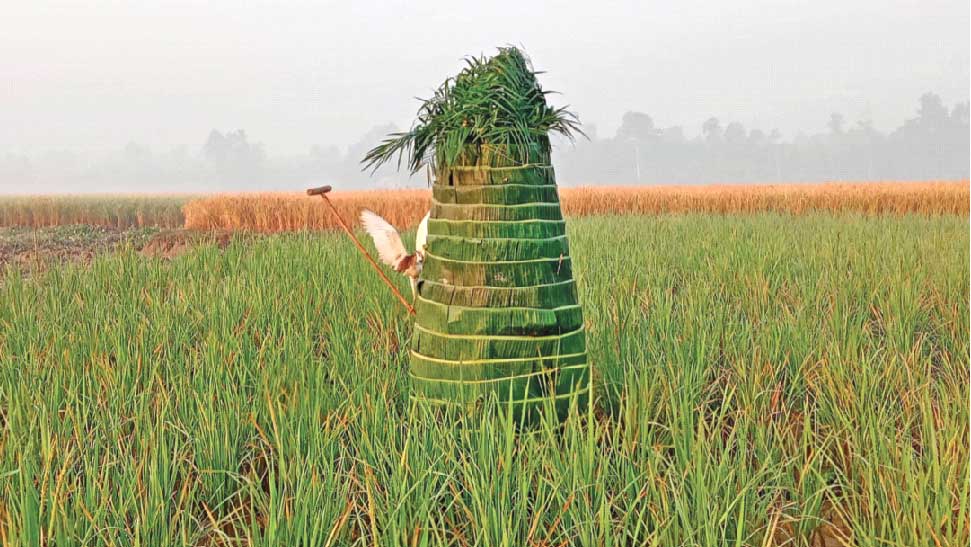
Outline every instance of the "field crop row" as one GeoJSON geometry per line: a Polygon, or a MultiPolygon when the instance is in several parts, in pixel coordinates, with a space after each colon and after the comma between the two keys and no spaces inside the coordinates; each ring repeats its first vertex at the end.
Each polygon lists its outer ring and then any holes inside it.
{"type": "Polygon", "coordinates": [[[687,214],[570,220],[570,240],[595,375],[596,406],[559,424],[547,421],[522,432],[491,406],[466,419],[433,414],[409,399],[408,349],[412,323],[344,235],[333,233],[283,234],[199,247],[167,262],[124,252],[24,279],[10,270],[0,287],[0,543],[13,545],[701,545],[967,545],[969,540],[969,243],[966,217],[687,214]]]}
{"type": "MultiPolygon", "coordinates": [[[[969,182],[961,182],[747,185],[629,187],[583,187],[559,189],[564,215],[571,217],[625,214],[710,213],[727,214],[774,212],[800,215],[815,212],[878,214],[969,215],[969,182]]],[[[329,210],[317,201],[298,194],[212,195],[191,201],[185,207],[186,227],[192,229],[220,229],[271,232],[335,228],[337,224],[329,210]]],[[[355,221],[362,207],[374,210],[396,225],[406,227],[414,226],[430,208],[431,192],[418,190],[407,191],[334,193],[332,199],[347,220],[355,221]]]]}
{"type": "Polygon", "coordinates": [[[62,195],[58,196],[14,196],[0,197],[0,227],[44,227],[83,224],[122,229],[133,227],[181,228],[184,224],[183,206],[192,196],[118,195],[62,195]]]}
{"type": "MultiPolygon", "coordinates": [[[[571,217],[619,214],[709,213],[726,214],[772,212],[803,214],[818,211],[876,214],[969,215],[969,181],[905,182],[749,185],[602,187],[559,188],[564,213],[571,217]]],[[[331,229],[338,225],[319,199],[296,193],[241,193],[204,196],[69,196],[0,198],[0,226],[20,226],[35,227],[71,224],[87,224],[118,228],[154,226],[169,228],[240,230],[271,232],[331,229]]],[[[345,217],[353,223],[362,208],[370,208],[400,227],[414,226],[429,208],[431,197],[428,190],[394,190],[390,191],[335,191],[330,197],[345,217]]]]}

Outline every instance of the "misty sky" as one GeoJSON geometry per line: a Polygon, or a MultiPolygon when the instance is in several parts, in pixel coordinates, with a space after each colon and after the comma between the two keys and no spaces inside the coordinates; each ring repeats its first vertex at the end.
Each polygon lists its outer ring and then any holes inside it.
{"type": "Polygon", "coordinates": [[[563,92],[554,102],[568,103],[603,136],[613,134],[625,110],[651,113],[658,125],[683,125],[688,136],[697,134],[703,120],[712,115],[766,131],[778,127],[788,139],[795,131],[823,132],[830,112],[841,111],[851,123],[866,116],[884,131],[913,116],[919,95],[928,90],[939,93],[947,105],[969,99],[969,4],[967,0],[898,2],[883,0],[617,2],[541,2],[493,0],[473,3],[418,0],[383,2],[286,3],[196,2],[7,2],[0,20],[0,152],[35,153],[53,149],[113,151],[132,141],[160,150],[182,145],[197,151],[211,129],[245,129],[252,140],[263,142],[271,155],[303,152],[313,144],[345,146],[359,139],[370,127],[390,122],[407,127],[417,106],[414,96],[426,96],[445,78],[461,68],[461,58],[510,43],[524,46],[538,69],[549,72],[540,78],[546,88],[563,92]]]}

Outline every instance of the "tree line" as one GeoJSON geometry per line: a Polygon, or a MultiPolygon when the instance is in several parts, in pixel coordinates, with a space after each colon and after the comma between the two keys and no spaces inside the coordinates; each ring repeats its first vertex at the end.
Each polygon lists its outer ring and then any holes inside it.
{"type": "MultiPolygon", "coordinates": [[[[687,136],[682,126],[658,127],[647,113],[627,112],[614,136],[600,138],[588,127],[588,138],[572,143],[557,143],[554,156],[560,184],[658,184],[800,182],[843,180],[910,180],[961,179],[969,177],[969,102],[961,102],[948,108],[937,94],[926,93],[919,99],[914,116],[887,134],[878,130],[867,120],[848,121],[839,112],[830,115],[825,133],[799,134],[787,141],[779,132],[748,129],[736,121],[725,124],[714,116],[705,121],[694,136],[687,136]]],[[[359,161],[370,148],[396,127],[388,125],[375,127],[346,148],[314,146],[302,154],[273,157],[244,131],[212,131],[197,150],[181,147],[158,154],[133,142],[116,152],[99,157],[68,151],[49,152],[35,157],[0,152],[0,192],[26,193],[133,192],[199,192],[245,190],[292,190],[328,182],[344,189],[412,187],[427,185],[427,175],[410,177],[388,165],[374,173],[362,171],[359,161]]]]}
{"type": "Polygon", "coordinates": [[[833,113],[828,120],[826,132],[811,135],[801,134],[786,142],[778,131],[766,133],[758,129],[748,130],[738,122],[724,124],[714,116],[704,122],[697,136],[688,139],[681,126],[659,128],[648,114],[628,111],[614,137],[600,139],[595,136],[563,151],[558,167],[558,178],[568,183],[612,183],[671,184],[729,182],[805,182],[835,180],[908,180],[969,178],[969,103],[961,102],[948,109],[937,94],[926,93],[920,99],[914,116],[889,133],[879,132],[868,119],[849,123],[841,113],[833,113]]]}

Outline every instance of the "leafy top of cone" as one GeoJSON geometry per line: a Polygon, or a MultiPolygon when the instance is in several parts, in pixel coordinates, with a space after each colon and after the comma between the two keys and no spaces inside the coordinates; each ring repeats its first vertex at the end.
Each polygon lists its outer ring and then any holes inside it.
{"type": "Polygon", "coordinates": [[[582,134],[578,118],[564,107],[554,108],[547,103],[546,95],[552,92],[542,90],[536,78],[537,74],[526,55],[516,47],[504,47],[491,59],[484,56],[467,58],[465,68],[456,76],[446,80],[430,99],[423,100],[412,128],[406,132],[392,133],[380,144],[368,152],[362,162],[366,167],[375,169],[397,156],[399,169],[404,160],[414,174],[429,163],[441,168],[456,165],[465,152],[487,146],[521,156],[518,160],[525,164],[528,145],[540,144],[547,152],[549,148],[548,133],[553,131],[570,138],[576,133],[582,134]]]}

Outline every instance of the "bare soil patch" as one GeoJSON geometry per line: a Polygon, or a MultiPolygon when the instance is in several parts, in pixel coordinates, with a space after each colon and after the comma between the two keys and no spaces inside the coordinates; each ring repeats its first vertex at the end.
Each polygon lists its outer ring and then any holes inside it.
{"type": "Polygon", "coordinates": [[[66,263],[87,263],[100,254],[116,251],[128,247],[138,251],[143,257],[171,259],[200,244],[215,244],[224,249],[234,237],[246,237],[226,231],[214,231],[166,230],[160,231],[156,228],[134,228],[128,229],[83,225],[72,225],[40,228],[0,227],[0,275],[9,265],[22,271],[35,273],[66,263]]]}
{"type": "Polygon", "coordinates": [[[221,249],[229,245],[233,238],[244,237],[247,235],[225,231],[165,230],[154,234],[140,249],[140,255],[150,258],[154,257],[168,259],[174,258],[184,253],[193,247],[202,244],[215,244],[221,249]]]}
{"type": "Polygon", "coordinates": [[[0,270],[9,265],[26,270],[46,269],[52,265],[70,262],[88,262],[96,255],[129,245],[138,247],[155,233],[155,229],[134,229],[124,230],[116,228],[82,225],[39,228],[10,227],[0,228],[0,270]]]}

